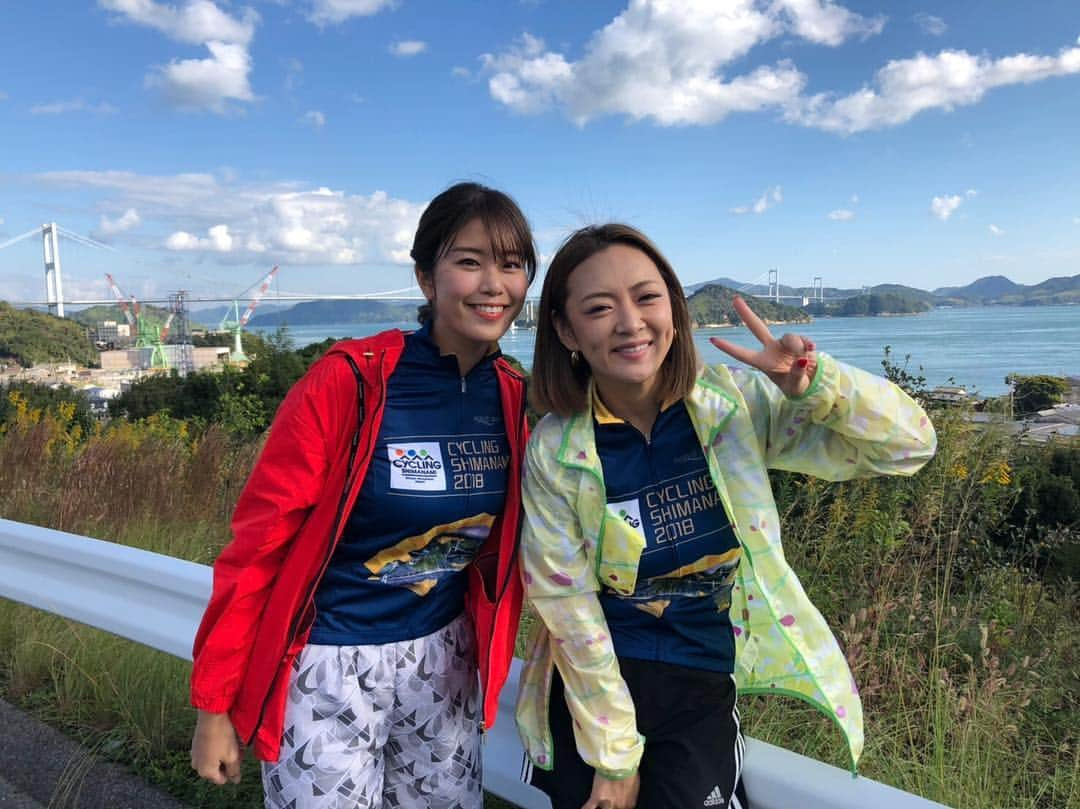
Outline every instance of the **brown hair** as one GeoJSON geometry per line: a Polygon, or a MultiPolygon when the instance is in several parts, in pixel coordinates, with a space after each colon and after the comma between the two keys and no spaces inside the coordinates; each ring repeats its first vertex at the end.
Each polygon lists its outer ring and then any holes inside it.
{"type": "Polygon", "coordinates": [[[573,363],[570,352],[560,341],[555,327],[556,317],[566,322],[565,308],[570,276],[580,264],[612,245],[623,245],[640,250],[655,264],[668,290],[676,333],[670,349],[661,366],[664,399],[680,399],[689,394],[695,384],[698,368],[697,354],[693,344],[692,325],[684,292],[671,265],[655,245],[640,231],[626,224],[611,223],[585,227],[573,233],[562,245],[550,263],[542,290],[530,387],[534,408],[542,413],[552,411],[564,417],[586,410],[588,386],[591,371],[583,358],[573,363]]]}
{"type": "MultiPolygon", "coordinates": [[[[460,230],[475,218],[481,221],[492,241],[492,251],[495,256],[515,255],[523,262],[530,285],[535,275],[537,262],[535,246],[528,222],[516,202],[507,194],[476,183],[464,182],[451,186],[433,199],[421,215],[410,254],[417,271],[431,278],[437,263],[452,247],[460,230]]],[[[433,312],[430,303],[419,306],[418,319],[421,325],[431,318],[433,312]]]]}

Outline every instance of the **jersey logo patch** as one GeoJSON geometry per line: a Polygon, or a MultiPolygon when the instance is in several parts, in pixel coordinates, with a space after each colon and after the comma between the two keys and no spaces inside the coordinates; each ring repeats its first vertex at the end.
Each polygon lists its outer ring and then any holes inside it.
{"type": "Polygon", "coordinates": [[[637,498],[618,502],[607,503],[607,506],[610,512],[616,517],[638,533],[644,534],[641,517],[639,500],[637,498]]]}
{"type": "Polygon", "coordinates": [[[446,475],[440,446],[438,442],[419,442],[404,444],[388,444],[387,450],[390,463],[390,488],[394,489],[420,491],[446,491],[446,475]]]}

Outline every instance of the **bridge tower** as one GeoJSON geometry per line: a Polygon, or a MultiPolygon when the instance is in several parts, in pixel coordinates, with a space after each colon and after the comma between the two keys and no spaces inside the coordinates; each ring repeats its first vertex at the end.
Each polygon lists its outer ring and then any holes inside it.
{"type": "Polygon", "coordinates": [[[813,300],[819,303],[823,303],[823,293],[822,276],[816,276],[813,278],[812,297],[813,300]]]}
{"type": "Polygon", "coordinates": [[[778,304],[780,300],[780,287],[778,269],[774,268],[769,270],[769,283],[768,297],[773,299],[778,304]]]}
{"type": "Polygon", "coordinates": [[[61,269],[59,253],[59,233],[56,223],[42,224],[42,229],[45,274],[46,296],[49,313],[61,318],[65,317],[64,310],[61,269]]]}
{"type": "Polygon", "coordinates": [[[187,291],[180,290],[169,295],[169,307],[174,324],[171,332],[175,343],[174,365],[180,376],[185,376],[194,371],[194,361],[187,305],[187,291]]]}

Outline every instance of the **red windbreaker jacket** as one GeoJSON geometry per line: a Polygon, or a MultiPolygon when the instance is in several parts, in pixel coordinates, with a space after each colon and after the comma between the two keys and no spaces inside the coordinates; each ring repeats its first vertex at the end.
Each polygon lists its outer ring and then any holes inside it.
{"type": "MultiPolygon", "coordinates": [[[[207,712],[228,712],[236,732],[261,760],[277,761],[292,662],[306,642],[314,616],[313,598],[362,485],[381,424],[387,382],[404,348],[403,332],[392,330],[364,339],[339,342],[292,388],[277,412],[265,445],[240,496],[232,520],[232,539],[214,563],[212,594],[195,639],[191,691],[192,705],[207,712]]],[[[476,633],[485,730],[495,723],[499,693],[508,675],[521,608],[522,588],[517,568],[517,549],[521,517],[520,479],[528,428],[525,413],[525,379],[501,357],[495,363],[506,430],[511,453],[505,506],[477,558],[467,569],[466,609],[472,617],[476,633]]]]}

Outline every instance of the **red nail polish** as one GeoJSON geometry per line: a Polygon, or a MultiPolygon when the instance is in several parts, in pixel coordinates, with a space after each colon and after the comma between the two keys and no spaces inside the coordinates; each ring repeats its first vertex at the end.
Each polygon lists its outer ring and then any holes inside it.
{"type": "Polygon", "coordinates": [[[796,362],[799,368],[805,368],[809,365],[809,360],[805,357],[799,357],[796,362]]]}

